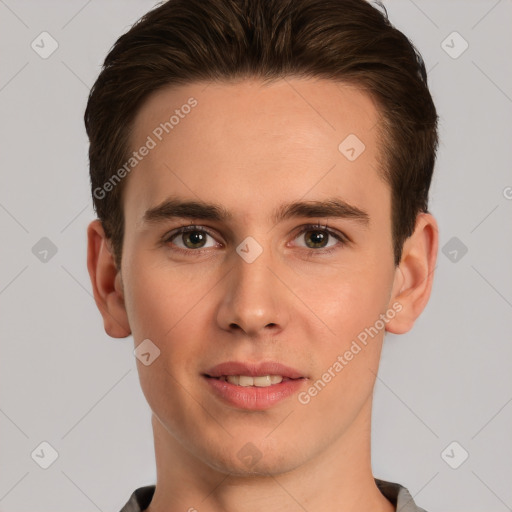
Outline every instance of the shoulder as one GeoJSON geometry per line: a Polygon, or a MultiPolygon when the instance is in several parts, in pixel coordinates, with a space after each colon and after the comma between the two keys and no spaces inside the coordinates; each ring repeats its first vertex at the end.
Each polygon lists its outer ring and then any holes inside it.
{"type": "Polygon", "coordinates": [[[375,478],[376,485],[384,496],[395,506],[397,511],[404,512],[426,512],[425,510],[417,506],[407,488],[397,483],[382,480],[375,478]]]}
{"type": "Polygon", "coordinates": [[[153,497],[155,491],[156,485],[150,485],[138,488],[133,492],[129,499],[120,511],[121,512],[143,512],[149,505],[153,497]]]}

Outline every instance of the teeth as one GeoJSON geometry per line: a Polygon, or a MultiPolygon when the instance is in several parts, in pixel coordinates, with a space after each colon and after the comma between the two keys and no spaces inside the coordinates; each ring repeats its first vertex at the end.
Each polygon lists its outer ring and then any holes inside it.
{"type": "Polygon", "coordinates": [[[283,377],[275,375],[258,376],[256,377],[240,375],[238,376],[234,376],[230,375],[221,377],[221,379],[226,381],[232,384],[244,387],[254,386],[257,387],[267,387],[272,385],[277,384],[283,381],[283,377]]]}

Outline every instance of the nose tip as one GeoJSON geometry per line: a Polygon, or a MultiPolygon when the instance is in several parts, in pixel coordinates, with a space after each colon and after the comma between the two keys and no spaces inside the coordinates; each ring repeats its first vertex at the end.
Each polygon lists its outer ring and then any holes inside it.
{"type": "MultiPolygon", "coordinates": [[[[231,274],[227,278],[218,318],[219,324],[231,330],[242,331],[249,336],[256,336],[264,331],[267,336],[270,331],[274,333],[283,328],[283,301],[279,300],[276,278],[273,272],[269,270],[268,263],[269,252],[263,251],[267,254],[261,254],[249,264],[242,255],[236,264],[231,274]]],[[[254,248],[251,242],[247,242],[249,254],[254,248]]]]}

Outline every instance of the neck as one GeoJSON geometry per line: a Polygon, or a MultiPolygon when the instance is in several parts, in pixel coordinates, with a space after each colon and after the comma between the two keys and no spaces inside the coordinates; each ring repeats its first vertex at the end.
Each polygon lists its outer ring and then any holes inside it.
{"type": "Polygon", "coordinates": [[[197,454],[193,454],[175,439],[154,415],[152,419],[157,467],[157,481],[155,493],[147,512],[173,512],[177,511],[226,512],[289,512],[301,509],[313,512],[324,510],[338,510],[344,512],[395,512],[395,507],[381,493],[377,487],[371,469],[370,445],[371,433],[371,397],[365,404],[349,429],[331,443],[327,449],[294,469],[284,472],[275,471],[266,474],[242,476],[220,471],[204,463],[197,454]]]}

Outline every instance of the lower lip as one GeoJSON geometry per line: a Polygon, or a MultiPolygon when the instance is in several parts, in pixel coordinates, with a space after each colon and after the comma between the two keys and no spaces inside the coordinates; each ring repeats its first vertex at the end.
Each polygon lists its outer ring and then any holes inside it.
{"type": "Polygon", "coordinates": [[[235,385],[223,380],[210,377],[204,377],[215,394],[229,404],[238,408],[250,410],[262,410],[267,409],[297,392],[303,386],[306,379],[291,379],[266,387],[257,387],[253,386],[247,387],[235,385]]]}

